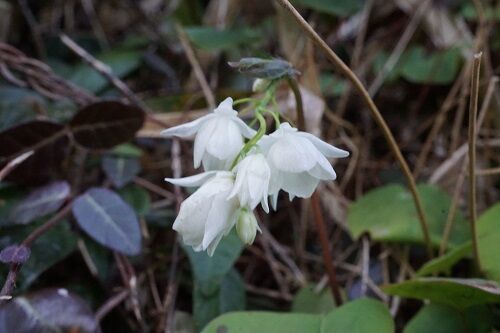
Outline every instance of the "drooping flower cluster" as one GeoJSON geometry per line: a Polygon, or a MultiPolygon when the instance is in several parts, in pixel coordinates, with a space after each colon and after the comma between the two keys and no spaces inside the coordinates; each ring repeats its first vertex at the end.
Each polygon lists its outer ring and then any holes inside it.
{"type": "Polygon", "coordinates": [[[260,229],[253,211],[260,203],[265,212],[269,212],[268,199],[270,195],[273,208],[276,209],[278,194],[282,190],[288,193],[290,201],[295,197],[305,198],[310,197],[321,180],[335,180],[336,174],[327,158],[348,157],[348,152],[337,148],[308,133],[299,131],[288,123],[281,123],[275,132],[265,136],[265,124],[257,132],[247,125],[233,108],[233,99],[227,98],[211,113],[191,122],[167,129],[161,133],[167,137],[187,137],[194,136],[194,167],[203,166],[205,172],[197,175],[178,179],[167,178],[166,181],[179,186],[192,187],[200,187],[182,203],[173,227],[180,235],[185,244],[193,247],[195,251],[206,251],[212,255],[220,240],[236,226],[237,234],[244,243],[251,244],[260,229]]]}

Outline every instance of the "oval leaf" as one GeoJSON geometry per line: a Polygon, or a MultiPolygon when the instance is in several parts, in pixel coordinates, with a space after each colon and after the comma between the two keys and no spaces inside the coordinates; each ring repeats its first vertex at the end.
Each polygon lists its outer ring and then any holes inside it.
{"type": "Polygon", "coordinates": [[[500,286],[496,282],[477,279],[441,278],[421,278],[397,284],[388,285],[382,288],[387,294],[423,300],[429,300],[436,303],[448,305],[461,310],[471,306],[492,303],[500,303],[500,286]]]}
{"type": "Polygon", "coordinates": [[[59,124],[47,121],[31,121],[8,129],[0,133],[0,142],[3,142],[0,146],[0,165],[5,163],[16,156],[24,152],[38,149],[52,142],[58,138],[64,135],[64,126],[59,124]]]}
{"type": "Polygon", "coordinates": [[[366,298],[356,300],[348,303],[332,311],[323,318],[321,326],[321,333],[339,332],[360,333],[370,333],[374,332],[381,333],[391,333],[395,332],[395,326],[391,316],[386,306],[381,302],[371,299],[366,298]]]}
{"type": "Polygon", "coordinates": [[[136,132],[142,127],[144,120],[144,112],[140,109],[134,106],[128,105],[115,101],[105,101],[92,104],[80,110],[73,118],[70,122],[70,127],[73,137],[77,143],[86,148],[91,149],[108,149],[130,140],[134,138],[136,132]]]}
{"type": "Polygon", "coordinates": [[[4,249],[0,253],[0,261],[7,264],[15,263],[16,264],[21,264],[27,261],[30,255],[30,249],[25,246],[21,245],[11,245],[4,249]]]}
{"type": "MultiPolygon", "coordinates": [[[[356,201],[349,209],[347,220],[348,225],[354,237],[359,237],[365,232],[370,234],[372,238],[379,241],[398,242],[423,243],[422,232],[412,197],[409,191],[400,185],[392,184],[372,190],[356,201]]],[[[426,215],[431,235],[431,241],[436,247],[440,244],[450,204],[450,199],[448,195],[437,187],[429,185],[419,185],[418,189],[426,215]]],[[[461,214],[458,211],[453,231],[450,237],[450,246],[456,246],[465,242],[469,239],[469,230],[468,225],[461,214]]]]}
{"type": "Polygon", "coordinates": [[[31,294],[25,297],[17,297],[0,308],[0,332],[47,332],[76,331],[84,333],[97,333],[101,332],[99,325],[94,315],[88,305],[79,297],[74,294],[70,293],[65,289],[49,289],[31,294]]]}
{"type": "Polygon", "coordinates": [[[253,333],[257,332],[288,333],[320,333],[321,316],[312,314],[263,312],[259,311],[250,311],[246,312],[232,312],[221,316],[212,321],[203,329],[202,333],[253,333]]]}
{"type": "Polygon", "coordinates": [[[405,328],[403,333],[429,333],[432,327],[432,333],[455,333],[459,332],[482,333],[491,333],[493,321],[492,314],[487,306],[477,306],[467,309],[464,313],[448,306],[436,304],[430,304],[425,306],[413,317],[405,328]]]}
{"type": "Polygon", "coordinates": [[[128,183],[134,179],[136,175],[140,172],[140,164],[138,158],[129,158],[109,156],[105,156],[102,160],[102,164],[101,165],[106,175],[111,181],[116,188],[121,188],[128,183]]]}
{"type": "Polygon", "coordinates": [[[17,204],[15,208],[11,212],[9,218],[10,221],[16,224],[26,224],[37,218],[56,211],[59,209],[70,194],[70,185],[65,181],[57,181],[37,189],[30,193],[27,197],[17,204]]]}
{"type": "Polygon", "coordinates": [[[500,261],[497,255],[500,242],[500,204],[496,204],[481,215],[477,222],[477,230],[479,257],[482,269],[488,278],[492,279],[500,283],[500,261]]]}
{"type": "Polygon", "coordinates": [[[73,204],[72,211],[80,227],[96,241],[105,246],[128,255],[135,255],[139,253],[141,249],[141,234],[139,222],[133,209],[126,203],[114,192],[104,188],[93,188],[78,197],[73,204]]]}
{"type": "Polygon", "coordinates": [[[469,241],[458,247],[449,251],[445,254],[439,257],[433,259],[425,263],[417,272],[416,276],[420,277],[449,271],[456,263],[470,255],[472,251],[472,243],[473,242],[469,241]]]}

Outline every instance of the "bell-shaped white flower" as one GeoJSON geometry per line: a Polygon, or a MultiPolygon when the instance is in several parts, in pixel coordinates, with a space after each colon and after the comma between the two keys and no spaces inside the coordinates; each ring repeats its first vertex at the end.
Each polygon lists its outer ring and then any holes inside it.
{"type": "Polygon", "coordinates": [[[190,196],[182,202],[178,215],[174,222],[173,229],[177,231],[186,245],[193,247],[194,251],[202,251],[206,250],[211,257],[222,237],[228,234],[236,222],[239,203],[237,198],[227,199],[234,185],[234,174],[230,172],[224,171],[216,172],[212,171],[189,177],[175,179],[167,178],[165,180],[173,184],[181,186],[192,187],[201,186],[190,196]]]}
{"type": "Polygon", "coordinates": [[[268,201],[268,191],[271,174],[270,168],[263,154],[259,153],[255,153],[247,156],[241,161],[237,165],[234,170],[236,173],[236,180],[232,191],[229,196],[229,198],[238,197],[241,207],[249,207],[252,211],[261,201],[263,209],[267,212],[269,212],[268,201]]]}
{"type": "Polygon", "coordinates": [[[236,230],[239,237],[243,243],[248,245],[253,243],[255,239],[257,231],[262,232],[255,217],[254,213],[246,208],[241,208],[239,211],[238,218],[236,224],[236,230]]]}
{"type": "Polygon", "coordinates": [[[244,144],[244,138],[251,138],[257,133],[238,117],[238,113],[232,107],[233,102],[232,98],[228,97],[211,113],[188,123],[173,127],[166,130],[162,131],[162,135],[168,137],[176,136],[179,137],[187,137],[195,135],[193,156],[194,160],[194,165],[197,169],[202,162],[205,171],[214,170],[228,170],[236,156],[237,156],[244,144]]]}
{"type": "Polygon", "coordinates": [[[335,180],[336,174],[327,157],[334,158],[346,157],[350,154],[323,141],[309,133],[299,131],[295,128],[291,127],[288,123],[282,123],[278,129],[273,133],[260,139],[259,145],[266,154],[267,160],[271,169],[271,179],[269,189],[269,193],[272,197],[273,208],[276,207],[277,196],[279,191],[283,190],[289,193],[290,201],[294,196],[306,198],[311,196],[318,184],[320,180],[335,180]]]}

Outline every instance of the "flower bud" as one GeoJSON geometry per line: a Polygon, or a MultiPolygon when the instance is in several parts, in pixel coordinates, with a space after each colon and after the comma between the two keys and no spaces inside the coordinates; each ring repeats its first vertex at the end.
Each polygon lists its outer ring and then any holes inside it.
{"type": "Polygon", "coordinates": [[[261,232],[256,219],[254,213],[246,208],[242,208],[241,207],[236,225],[237,234],[243,243],[248,245],[252,244],[255,238],[257,230],[261,232]]]}
{"type": "Polygon", "coordinates": [[[270,82],[270,81],[265,79],[257,78],[253,83],[252,87],[252,91],[255,93],[257,93],[264,92],[268,86],[270,82]]]}

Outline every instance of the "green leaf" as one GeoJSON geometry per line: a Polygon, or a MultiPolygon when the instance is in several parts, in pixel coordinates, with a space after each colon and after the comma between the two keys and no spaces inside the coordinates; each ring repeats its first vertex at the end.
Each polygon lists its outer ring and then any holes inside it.
{"type": "MultiPolygon", "coordinates": [[[[17,285],[19,291],[25,290],[44,272],[51,267],[65,258],[76,249],[76,235],[71,231],[70,224],[66,221],[62,221],[45,233],[32,244],[30,258],[25,262],[20,271],[17,285]]],[[[6,229],[7,231],[0,238],[0,247],[2,248],[15,243],[20,243],[28,234],[45,222],[43,221],[26,226],[6,229]]],[[[5,278],[6,274],[0,274],[0,281],[5,278]]]]}
{"type": "Polygon", "coordinates": [[[360,299],[346,304],[324,316],[320,315],[296,313],[260,312],[235,312],[221,316],[211,322],[201,333],[218,333],[222,332],[235,333],[253,333],[257,332],[288,333],[348,333],[393,333],[395,330],[394,323],[387,308],[380,302],[372,299],[360,299]]]}
{"type": "Polygon", "coordinates": [[[428,333],[432,327],[432,333],[458,333],[462,332],[473,333],[491,333],[493,321],[491,310],[486,306],[477,306],[469,308],[464,313],[446,305],[434,304],[430,304],[425,306],[412,318],[404,329],[403,333],[428,333]]]}
{"type": "Polygon", "coordinates": [[[212,320],[221,314],[233,311],[240,311],[245,309],[246,301],[244,282],[237,271],[235,269],[231,269],[228,274],[225,275],[221,282],[220,288],[217,292],[207,296],[201,290],[199,285],[195,283],[193,298],[193,308],[195,327],[202,328],[212,320]]]}
{"type": "Polygon", "coordinates": [[[135,211],[139,216],[144,216],[150,212],[151,199],[149,193],[143,188],[133,184],[131,184],[119,190],[118,192],[122,199],[130,205],[135,211]]]}
{"type": "Polygon", "coordinates": [[[500,283],[500,261],[498,257],[498,253],[500,241],[500,203],[493,206],[481,215],[477,221],[477,226],[478,248],[481,267],[487,277],[500,283]]]}
{"type": "Polygon", "coordinates": [[[219,30],[215,28],[206,26],[193,26],[189,27],[185,27],[184,30],[194,45],[200,48],[213,51],[218,50],[227,50],[238,46],[254,42],[259,39],[261,35],[257,30],[246,27],[244,28],[239,28],[223,30],[219,30]]]}
{"type": "MultiPolygon", "coordinates": [[[[399,184],[390,184],[370,191],[351,205],[348,213],[347,222],[353,236],[357,238],[367,231],[374,240],[389,242],[405,242],[423,244],[422,232],[412,197],[409,191],[399,184]]],[[[421,197],[431,236],[431,241],[435,246],[439,246],[447,217],[451,200],[447,194],[434,185],[418,185],[418,191],[421,197]]],[[[469,239],[469,227],[461,213],[457,211],[454,227],[449,242],[450,247],[462,244],[469,239]]]]}
{"type": "Polygon", "coordinates": [[[143,152],[140,148],[134,145],[129,143],[124,143],[126,144],[121,144],[113,148],[108,154],[123,157],[134,158],[139,158],[142,156],[143,152]]]}
{"type": "MultiPolygon", "coordinates": [[[[136,51],[122,50],[114,50],[100,55],[97,58],[105,64],[109,66],[115,76],[122,78],[138,68],[141,62],[141,53],[136,51]]],[[[109,85],[109,81],[99,73],[85,63],[81,63],[76,69],[70,80],[77,85],[91,92],[96,93],[100,92],[109,85]]]]}
{"type": "Polygon", "coordinates": [[[208,256],[206,252],[194,252],[191,247],[183,245],[183,249],[188,255],[193,273],[194,283],[193,303],[194,305],[193,311],[195,323],[198,329],[203,328],[210,320],[223,313],[230,310],[242,309],[245,305],[243,284],[239,276],[235,271],[231,273],[232,266],[243,249],[243,244],[239,239],[234,230],[220,242],[212,257],[208,256]],[[236,288],[232,291],[224,290],[228,288],[236,288]],[[231,298],[234,298],[234,303],[231,303],[231,298]]]}
{"type": "Polygon", "coordinates": [[[202,333],[220,333],[224,332],[231,333],[253,333],[257,332],[268,333],[320,333],[321,317],[318,315],[293,313],[286,313],[264,312],[256,311],[250,311],[246,312],[234,312],[220,316],[211,322],[203,329],[202,333]]]}
{"type": "Polygon", "coordinates": [[[334,308],[335,304],[331,293],[328,288],[324,288],[319,292],[315,290],[315,284],[310,284],[300,289],[298,293],[296,294],[292,303],[292,312],[306,313],[317,314],[323,314],[328,312],[334,308]]]}
{"type": "Polygon", "coordinates": [[[456,77],[460,68],[461,58],[460,50],[458,48],[454,48],[444,51],[436,51],[427,55],[423,47],[418,46],[410,49],[406,52],[401,60],[401,72],[403,77],[409,81],[415,83],[430,84],[450,84],[456,77]]]}
{"type": "Polygon", "coordinates": [[[189,258],[193,272],[195,282],[200,284],[202,294],[209,296],[220,289],[220,283],[224,277],[230,270],[241,252],[243,248],[243,244],[234,231],[227,236],[223,238],[217,247],[212,257],[210,257],[205,251],[195,252],[191,247],[183,245],[183,248],[189,258]]]}
{"type": "Polygon", "coordinates": [[[394,323],[388,310],[384,304],[375,300],[366,298],[360,299],[350,302],[331,312],[323,319],[321,326],[321,333],[339,332],[360,333],[369,333],[373,332],[382,333],[390,333],[395,331],[394,323]]]}
{"type": "Polygon", "coordinates": [[[425,263],[417,272],[416,276],[419,277],[429,275],[436,273],[440,273],[449,271],[456,263],[468,256],[469,256],[472,251],[472,243],[473,242],[469,241],[458,247],[449,251],[445,254],[439,257],[433,259],[425,263]]]}
{"type": "Polygon", "coordinates": [[[492,303],[500,303],[500,286],[496,282],[478,279],[440,278],[420,278],[414,280],[406,281],[401,283],[384,286],[383,289],[387,294],[423,300],[429,300],[432,302],[451,306],[457,309],[462,310],[471,306],[492,303]]]}
{"type": "Polygon", "coordinates": [[[313,9],[320,12],[336,16],[345,17],[353,14],[360,10],[363,6],[363,2],[360,0],[296,0],[292,3],[302,6],[313,9]]]}

